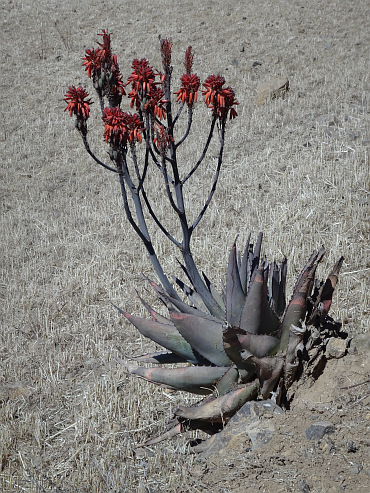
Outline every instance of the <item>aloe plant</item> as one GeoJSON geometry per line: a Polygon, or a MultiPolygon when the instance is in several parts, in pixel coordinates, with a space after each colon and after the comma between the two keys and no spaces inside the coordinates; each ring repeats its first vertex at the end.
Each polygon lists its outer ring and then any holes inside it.
{"type": "MultiPolygon", "coordinates": [[[[120,312],[144,335],[164,347],[165,351],[148,354],[133,358],[133,362],[121,361],[130,373],[168,388],[208,396],[195,406],[178,408],[168,430],[161,436],[148,440],[140,445],[150,445],[188,429],[200,429],[213,433],[219,430],[247,401],[260,397],[267,400],[273,392],[278,403],[286,405],[289,398],[287,392],[294,381],[306,348],[313,343],[311,336],[312,329],[317,339],[317,331],[327,337],[339,335],[340,324],[332,320],[328,314],[343,258],[339,259],[325,281],[319,282],[315,277],[316,269],[325,252],[324,248],[314,251],[297,280],[289,304],[285,303],[285,293],[287,266],[286,257],[279,265],[275,262],[270,263],[260,255],[262,236],[260,232],[255,248],[248,240],[241,260],[234,242],[230,252],[226,280],[225,294],[217,294],[206,276],[204,276],[210,292],[218,301],[224,315],[218,319],[207,310],[202,298],[194,288],[176,279],[191,305],[174,298],[161,287],[150,281],[159,299],[166,305],[169,314],[168,318],[161,316],[142,299],[151,319],[136,317],[117,307],[120,312]],[[172,363],[188,363],[192,365],[168,369],[164,365],[172,363]],[[148,368],[137,366],[138,362],[152,363],[163,366],[148,368]]],[[[183,265],[185,272],[193,287],[191,276],[183,265]]]]}
{"type": "Polygon", "coordinates": [[[296,282],[290,301],[286,304],[287,258],[280,263],[270,262],[261,254],[262,232],[254,245],[248,237],[243,253],[238,252],[235,241],[230,252],[226,277],[225,292],[219,292],[206,275],[199,272],[191,252],[191,238],[202,219],[213,197],[220,176],[227,122],[237,116],[235,94],[221,75],[211,75],[205,79],[203,92],[204,100],[211,113],[208,136],[198,159],[190,168],[180,165],[177,152],[191,134],[194,106],[197,101],[200,79],[192,72],[193,58],[191,46],[185,52],[185,72],[181,78],[181,87],[175,94],[179,107],[175,116],[172,100],[171,39],[160,40],[163,73],[155,73],[146,59],[133,60],[131,74],[124,84],[115,53],[111,49],[111,34],[104,30],[99,48],[86,50],[83,64],[97,92],[104,125],[104,138],[109,146],[109,154],[112,164],[103,163],[89,148],[87,123],[92,102],[86,90],[81,87],[70,87],[65,97],[68,112],[76,117],[76,127],[90,156],[107,170],[118,175],[126,218],[145,246],[160,284],[148,279],[158,298],[167,307],[168,316],[161,315],[140,297],[151,318],[140,318],[116,307],[141,334],[163,347],[163,351],[121,360],[129,373],[168,388],[207,396],[193,407],[178,407],[166,433],[140,444],[152,444],[188,429],[200,429],[212,434],[220,430],[249,399],[268,398],[272,393],[278,402],[286,405],[289,401],[288,389],[303,370],[306,350],[329,335],[338,336],[340,324],[333,321],[328,314],[343,258],[339,259],[325,281],[319,282],[315,277],[317,267],[324,254],[324,248],[314,251],[296,282]],[[185,207],[184,188],[203,163],[216,128],[219,141],[218,163],[208,195],[191,224],[185,207]],[[180,265],[188,284],[176,277],[174,287],[164,271],[154,248],[147,223],[148,217],[179,250],[184,261],[180,265]],[[154,171],[161,173],[166,197],[183,234],[179,240],[162,223],[147,192],[147,176],[154,171]],[[120,109],[127,84],[132,86],[128,95],[133,114],[120,109]],[[177,136],[177,122],[186,110],[188,123],[183,135],[177,136]],[[136,146],[145,143],[144,162],[139,164],[136,146]],[[141,367],[137,363],[152,363],[155,367],[141,367]]]}

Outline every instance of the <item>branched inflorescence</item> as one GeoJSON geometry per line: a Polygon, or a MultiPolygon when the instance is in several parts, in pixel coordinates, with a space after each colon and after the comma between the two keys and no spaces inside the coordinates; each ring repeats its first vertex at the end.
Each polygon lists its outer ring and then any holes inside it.
{"type": "Polygon", "coordinates": [[[203,401],[192,407],[179,407],[166,432],[157,438],[148,440],[145,444],[152,444],[188,429],[200,429],[212,434],[220,430],[247,401],[259,397],[266,399],[273,393],[278,403],[288,405],[290,397],[288,391],[292,384],[310,364],[307,354],[315,345],[322,349],[328,337],[339,336],[340,324],[332,320],[328,314],[343,258],[338,260],[325,282],[319,282],[315,277],[316,269],[324,254],[324,248],[314,252],[296,282],[290,302],[286,303],[285,293],[287,261],[269,263],[261,254],[262,232],[254,246],[248,238],[243,255],[238,254],[235,242],[230,253],[224,291],[218,292],[205,274],[200,274],[194,261],[191,249],[191,238],[212,200],[220,174],[227,122],[237,117],[235,93],[231,87],[226,87],[223,75],[211,75],[206,78],[201,91],[206,105],[211,111],[208,135],[198,160],[184,173],[185,166],[180,167],[177,150],[191,134],[194,110],[201,84],[199,76],[193,72],[193,54],[190,46],[185,53],[185,73],[180,77],[181,87],[172,93],[171,39],[160,39],[163,73],[156,72],[145,58],[132,61],[132,72],[124,84],[115,55],[111,50],[111,34],[103,30],[100,46],[86,51],[83,64],[98,94],[104,126],[104,138],[109,146],[109,153],[113,166],[99,160],[91,150],[87,139],[91,100],[84,88],[71,86],[65,96],[66,110],[76,117],[76,125],[88,153],[100,165],[119,176],[122,198],[127,219],[145,246],[161,285],[149,280],[159,299],[168,309],[168,317],[161,315],[140,298],[150,315],[150,320],[137,317],[117,307],[124,316],[144,335],[166,350],[133,358],[137,362],[153,363],[158,365],[179,364],[176,368],[163,366],[146,368],[121,360],[128,372],[168,388],[206,395],[203,401]],[[219,143],[218,161],[208,196],[190,224],[184,201],[184,186],[204,161],[217,126],[219,143]],[[175,278],[176,284],[191,303],[185,304],[165,273],[153,245],[147,223],[148,217],[180,251],[184,262],[180,265],[190,284],[175,278]],[[163,175],[163,184],[168,201],[182,232],[181,241],[163,224],[147,194],[147,176],[157,170],[163,175]],[[174,130],[185,108],[188,116],[185,131],[178,139],[174,130]],[[124,112],[120,107],[127,87],[132,112],[124,112]],[[143,162],[139,162],[135,148],[140,144],[145,146],[143,162]],[[173,112],[172,100],[174,95],[179,106],[176,117],[173,112]]]}

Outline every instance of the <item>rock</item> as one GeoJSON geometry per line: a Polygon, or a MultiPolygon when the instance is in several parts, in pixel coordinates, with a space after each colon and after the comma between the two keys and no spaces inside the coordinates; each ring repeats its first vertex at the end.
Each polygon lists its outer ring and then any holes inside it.
{"type": "Polygon", "coordinates": [[[257,94],[257,105],[260,105],[266,102],[267,100],[276,98],[277,97],[284,97],[286,93],[289,89],[289,82],[287,78],[283,77],[279,77],[268,82],[263,83],[258,87],[257,94]]]}
{"type": "Polygon", "coordinates": [[[243,453],[249,449],[256,450],[264,447],[271,439],[275,431],[273,421],[268,418],[273,416],[274,413],[280,414],[284,411],[271,400],[258,402],[256,401],[248,402],[231,418],[227,426],[223,430],[212,437],[204,443],[194,447],[194,451],[201,452],[201,457],[205,459],[215,455],[227,455],[231,452],[243,453]],[[265,416],[266,419],[260,419],[265,416]]]}
{"type": "Polygon", "coordinates": [[[353,441],[352,440],[348,440],[346,443],[346,451],[350,453],[354,453],[357,452],[358,448],[359,448],[357,444],[353,441]]]}
{"type": "Polygon", "coordinates": [[[306,438],[312,440],[321,439],[325,436],[323,435],[334,432],[334,426],[331,422],[327,421],[319,421],[312,424],[307,428],[305,432],[306,438]]]}
{"type": "Polygon", "coordinates": [[[245,427],[245,431],[251,441],[252,445],[251,450],[258,450],[271,441],[275,431],[275,427],[271,421],[254,421],[245,427]]]}
{"type": "Polygon", "coordinates": [[[355,474],[359,474],[360,472],[363,468],[364,467],[360,464],[356,462],[354,462],[352,466],[352,473],[355,474]]]}
{"type": "Polygon", "coordinates": [[[306,481],[303,479],[298,479],[297,482],[297,486],[300,492],[301,491],[303,493],[308,493],[310,492],[310,488],[306,481]]]}
{"type": "Polygon", "coordinates": [[[328,342],[326,346],[326,356],[328,359],[333,358],[339,359],[345,355],[347,350],[348,341],[340,338],[333,337],[328,340],[328,342]]]}

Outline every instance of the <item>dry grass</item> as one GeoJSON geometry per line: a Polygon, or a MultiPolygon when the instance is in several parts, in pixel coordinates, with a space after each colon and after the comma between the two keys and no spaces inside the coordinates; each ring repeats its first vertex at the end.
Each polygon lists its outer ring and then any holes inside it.
{"type": "MultiPolygon", "coordinates": [[[[184,49],[190,44],[194,47],[196,71],[203,79],[211,73],[223,73],[239,98],[239,118],[229,126],[222,176],[215,198],[192,244],[199,264],[217,285],[223,282],[228,249],[237,233],[243,242],[248,232],[265,231],[265,252],[271,257],[288,256],[290,274],[298,272],[311,250],[325,243],[327,251],[323,272],[343,253],[345,261],[332,313],[351,332],[368,330],[369,228],[369,117],[369,30],[360,28],[366,18],[364,2],[289,2],[278,0],[273,4],[246,6],[241,13],[240,3],[202,2],[172,2],[163,13],[162,2],[137,2],[124,8],[121,2],[64,2],[56,4],[44,1],[4,2],[1,28],[3,72],[1,82],[2,117],[1,130],[1,253],[0,426],[0,484],[4,491],[56,492],[129,491],[186,491],[185,469],[191,462],[182,439],[156,447],[145,459],[135,456],[134,443],[163,428],[176,403],[193,397],[164,394],[160,389],[126,376],[112,356],[120,345],[128,354],[139,354],[152,346],[114,312],[110,301],[138,314],[142,312],[134,291],[144,289],[141,271],[153,275],[144,251],[124,219],[116,182],[110,174],[95,167],[84,151],[70,119],[64,113],[63,94],[69,84],[89,84],[79,62],[85,48],[92,46],[101,27],[114,31],[113,45],[119,56],[121,71],[128,76],[132,58],[146,56],[158,66],[157,35],[174,37],[174,65],[180,72],[184,49]],[[292,88],[286,99],[255,107],[257,83],[280,73],[288,76],[292,88]],[[263,65],[251,68],[256,59],[263,65]]],[[[203,185],[215,164],[216,153],[211,153],[209,163],[187,198],[198,205],[207,192],[203,185]]],[[[168,273],[177,272],[175,255],[160,236],[154,236],[168,273]]],[[[198,133],[184,152],[184,166],[189,166],[202,148],[198,133]]],[[[92,147],[104,157],[99,120],[92,127],[92,147]]],[[[197,116],[200,135],[205,122],[200,109],[197,116]]]]}

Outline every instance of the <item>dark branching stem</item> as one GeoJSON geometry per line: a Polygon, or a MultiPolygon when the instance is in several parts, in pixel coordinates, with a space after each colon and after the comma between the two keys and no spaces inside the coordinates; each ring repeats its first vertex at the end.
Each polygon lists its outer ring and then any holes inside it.
{"type": "MultiPolygon", "coordinates": [[[[189,227],[184,203],[183,190],[183,181],[180,179],[177,161],[176,145],[174,139],[174,125],[180,113],[180,111],[174,121],[172,117],[171,90],[171,76],[172,68],[168,66],[165,72],[165,97],[167,101],[166,108],[168,127],[168,133],[172,141],[170,148],[170,157],[169,161],[172,169],[175,201],[170,190],[167,169],[165,165],[166,161],[162,160],[162,168],[168,197],[172,207],[179,219],[183,237],[180,249],[190,278],[196,291],[199,293],[211,314],[218,317],[223,318],[224,314],[222,309],[218,304],[207,287],[197,268],[191,252],[190,242],[194,227],[189,227]]],[[[207,149],[212,136],[216,119],[214,117],[211,127],[211,131],[206,144],[207,149]]],[[[189,133],[191,125],[191,115],[188,121],[187,135],[189,133]]],[[[204,157],[206,150],[199,163],[194,166],[197,168],[204,157]]]]}
{"type": "Polygon", "coordinates": [[[147,228],[139,195],[136,188],[133,183],[129,174],[125,155],[120,155],[119,164],[119,174],[121,190],[126,216],[129,222],[143,243],[148,253],[151,262],[163,286],[169,294],[177,299],[179,298],[176,292],[165,274],[156,254],[147,228]],[[134,203],[136,216],[138,220],[139,224],[136,223],[132,215],[127,197],[126,186],[129,188],[134,203]]]}
{"type": "Polygon", "coordinates": [[[93,158],[96,163],[108,170],[115,173],[119,172],[115,169],[107,165],[98,159],[93,153],[90,149],[89,145],[87,141],[86,133],[80,132],[82,137],[83,142],[86,150],[91,157],[93,158]]]}
{"type": "MultiPolygon", "coordinates": [[[[144,186],[144,182],[146,177],[147,170],[149,165],[149,151],[150,149],[149,132],[146,132],[145,136],[146,142],[146,149],[145,156],[144,169],[142,175],[137,171],[137,175],[139,182],[137,189],[137,194],[141,193],[146,205],[149,212],[151,216],[157,225],[160,229],[165,235],[171,241],[178,247],[180,247],[180,243],[175,239],[163,225],[159,220],[154,211],[147,196],[144,186]]],[[[131,148],[132,155],[135,165],[135,169],[138,170],[136,153],[134,147],[131,148]]],[[[148,114],[146,119],[147,129],[150,122],[149,116],[148,114]]],[[[165,173],[165,165],[159,166],[160,170],[165,173]]]]}
{"type": "Polygon", "coordinates": [[[105,108],[103,95],[102,91],[98,85],[99,83],[97,79],[95,82],[94,80],[94,86],[96,83],[98,87],[96,89],[97,94],[98,94],[102,115],[104,115],[104,110],[105,108]]]}
{"type": "Polygon", "coordinates": [[[196,163],[192,169],[188,174],[182,181],[183,184],[188,180],[197,169],[202,162],[208,150],[210,142],[211,142],[213,135],[215,124],[217,120],[217,115],[214,115],[212,121],[210,131],[204,148],[201,156],[197,163],[196,163]]]}
{"type": "Polygon", "coordinates": [[[180,146],[186,139],[188,136],[192,125],[193,109],[192,107],[189,107],[188,112],[188,123],[187,128],[184,135],[181,140],[179,140],[176,144],[176,148],[180,146]]]}
{"type": "Polygon", "coordinates": [[[172,192],[170,188],[168,177],[166,162],[165,158],[163,156],[161,169],[163,170],[163,174],[167,196],[171,205],[173,209],[179,217],[182,216],[182,212],[179,208],[175,203],[173,197],[172,192]]]}
{"type": "Polygon", "coordinates": [[[182,112],[185,105],[184,103],[181,103],[180,107],[176,116],[174,120],[173,121],[173,125],[176,125],[176,123],[182,112]]]}
{"type": "Polygon", "coordinates": [[[157,225],[167,238],[179,248],[181,248],[181,243],[176,240],[163,225],[159,220],[156,215],[145,192],[142,188],[141,192],[146,205],[151,216],[157,225]]]}
{"type": "MultiPolygon", "coordinates": [[[[147,226],[143,209],[143,203],[156,225],[173,244],[180,249],[188,275],[195,289],[199,293],[211,314],[219,318],[224,318],[224,312],[212,295],[197,268],[192,255],[190,244],[192,234],[206,212],[215,192],[221,168],[224,144],[225,122],[221,122],[220,148],[217,167],[211,189],[202,209],[191,226],[189,226],[184,202],[183,187],[186,182],[198,169],[205,157],[212,139],[218,115],[213,115],[209,134],[200,158],[187,175],[181,181],[177,160],[177,148],[182,145],[190,133],[193,120],[193,108],[188,106],[188,123],[184,135],[175,144],[174,133],[174,128],[186,104],[182,103],[174,120],[172,114],[171,91],[171,80],[172,68],[168,64],[165,68],[164,90],[166,102],[167,126],[167,131],[171,140],[169,156],[162,155],[160,160],[160,150],[154,143],[154,122],[163,127],[163,123],[139,109],[139,116],[144,128],[143,134],[146,144],[144,167],[140,170],[134,145],[130,145],[130,156],[132,160],[136,185],[130,174],[127,162],[127,148],[121,149],[115,159],[117,169],[112,168],[98,159],[91,151],[86,138],[87,129],[80,130],[86,150],[96,163],[108,170],[119,174],[120,186],[126,217],[148,252],[150,260],[160,281],[167,292],[178,300],[180,298],[166,276],[156,254],[147,226]],[[182,242],[178,241],[165,227],[158,218],[150,202],[145,189],[145,182],[150,164],[150,157],[163,176],[167,197],[173,210],[178,217],[182,233],[182,242]],[[131,211],[131,200],[135,211],[135,220],[131,211]],[[129,203],[128,194],[132,197],[129,203]]],[[[102,91],[98,87],[97,92],[99,96],[101,110],[104,115],[104,104],[102,91]]]]}
{"type": "Polygon", "coordinates": [[[203,208],[191,227],[191,232],[195,229],[200,221],[204,215],[212,199],[215,192],[219,176],[222,163],[225,130],[224,126],[221,127],[220,144],[220,148],[218,160],[218,163],[215,174],[213,184],[208,197],[203,207],[203,208]]]}

